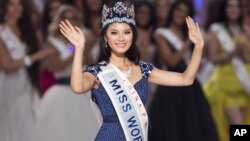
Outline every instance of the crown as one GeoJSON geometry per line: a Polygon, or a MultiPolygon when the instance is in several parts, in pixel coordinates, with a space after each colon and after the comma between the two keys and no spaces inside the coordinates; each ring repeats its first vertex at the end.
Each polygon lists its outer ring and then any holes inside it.
{"type": "Polygon", "coordinates": [[[135,16],[134,5],[132,4],[131,3],[128,7],[124,2],[120,1],[118,1],[113,5],[115,6],[110,7],[105,4],[103,5],[102,16],[102,27],[104,27],[108,24],[115,22],[124,22],[129,23],[135,25],[135,19],[134,21],[135,16]]]}

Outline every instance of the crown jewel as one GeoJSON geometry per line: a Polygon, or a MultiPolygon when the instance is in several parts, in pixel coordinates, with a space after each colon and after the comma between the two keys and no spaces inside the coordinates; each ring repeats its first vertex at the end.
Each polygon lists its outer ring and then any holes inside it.
{"type": "Polygon", "coordinates": [[[123,22],[130,23],[134,25],[135,25],[135,21],[134,19],[135,15],[134,6],[135,5],[131,4],[128,6],[123,2],[121,1],[119,1],[115,3],[113,7],[109,7],[109,6],[105,4],[103,5],[102,16],[102,27],[106,26],[108,24],[115,22],[123,22]]]}

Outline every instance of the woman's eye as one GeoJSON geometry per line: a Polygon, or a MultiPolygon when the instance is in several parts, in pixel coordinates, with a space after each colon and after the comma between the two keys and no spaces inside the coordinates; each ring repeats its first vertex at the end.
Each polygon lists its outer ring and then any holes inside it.
{"type": "Polygon", "coordinates": [[[130,34],[131,32],[130,31],[126,31],[125,34],[130,34]]]}
{"type": "Polygon", "coordinates": [[[111,32],[112,35],[116,35],[118,33],[116,32],[111,32]]]}

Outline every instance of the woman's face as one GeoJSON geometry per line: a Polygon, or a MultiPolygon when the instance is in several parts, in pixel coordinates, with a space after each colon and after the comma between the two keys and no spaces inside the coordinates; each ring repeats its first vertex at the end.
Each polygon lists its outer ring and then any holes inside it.
{"type": "Polygon", "coordinates": [[[51,19],[53,19],[55,15],[57,10],[62,4],[60,1],[55,1],[57,0],[53,1],[52,1],[49,6],[49,11],[50,9],[49,15],[51,19]]]}
{"type": "Polygon", "coordinates": [[[8,4],[7,5],[7,17],[10,17],[16,19],[20,19],[22,15],[23,9],[23,7],[21,3],[21,0],[9,0],[8,4]]]}
{"type": "Polygon", "coordinates": [[[105,38],[105,41],[107,41],[110,48],[111,48],[113,54],[114,53],[120,55],[124,55],[124,53],[126,53],[131,46],[132,42],[133,35],[131,27],[126,23],[112,23],[108,28],[104,38],[105,38]]]}
{"type": "Polygon", "coordinates": [[[169,4],[168,0],[154,0],[155,15],[157,19],[165,20],[167,17],[168,12],[169,4]]]}
{"type": "Polygon", "coordinates": [[[69,10],[67,11],[65,11],[63,16],[62,19],[66,19],[69,20],[70,23],[72,23],[72,25],[81,26],[80,23],[81,25],[80,20],[81,20],[79,16],[77,15],[78,13],[73,12],[75,11],[69,10]]]}
{"type": "Polygon", "coordinates": [[[174,11],[173,16],[173,22],[176,24],[181,25],[185,24],[185,18],[188,16],[189,10],[188,6],[184,4],[179,4],[174,11]]]}
{"type": "Polygon", "coordinates": [[[143,5],[139,7],[136,11],[135,17],[136,23],[137,25],[143,27],[147,26],[150,21],[151,16],[150,9],[147,5],[143,5]]]}
{"type": "Polygon", "coordinates": [[[99,12],[101,8],[101,1],[99,0],[86,0],[86,2],[91,12],[99,12]]]}
{"type": "Polygon", "coordinates": [[[237,21],[239,18],[241,13],[239,0],[229,0],[227,1],[226,10],[226,15],[228,19],[228,20],[233,21],[237,21]]]}

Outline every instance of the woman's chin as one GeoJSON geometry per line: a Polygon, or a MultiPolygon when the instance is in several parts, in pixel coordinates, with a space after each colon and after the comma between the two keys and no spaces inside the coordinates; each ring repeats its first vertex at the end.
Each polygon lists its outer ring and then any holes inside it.
{"type": "Polygon", "coordinates": [[[124,55],[128,50],[128,48],[119,48],[115,50],[112,51],[117,55],[122,56],[124,56],[124,55]]]}

